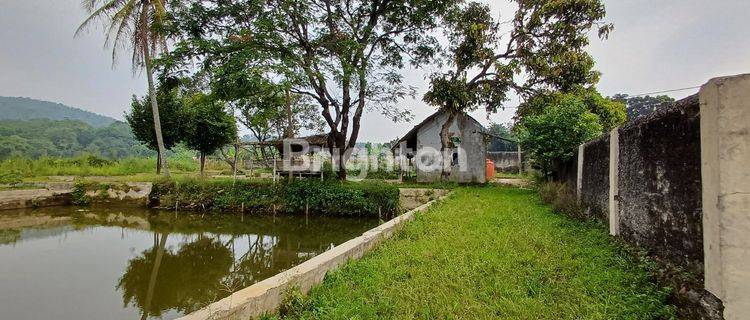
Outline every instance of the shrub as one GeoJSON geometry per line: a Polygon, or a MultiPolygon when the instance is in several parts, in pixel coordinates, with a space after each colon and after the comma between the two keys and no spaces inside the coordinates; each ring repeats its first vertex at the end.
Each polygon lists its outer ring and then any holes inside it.
{"type": "Polygon", "coordinates": [[[23,178],[21,173],[17,171],[10,171],[8,172],[0,172],[0,184],[12,184],[10,185],[21,183],[23,178]]]}
{"type": "Polygon", "coordinates": [[[585,218],[584,209],[579,203],[575,192],[567,184],[556,182],[546,182],[539,185],[539,193],[542,200],[547,203],[552,205],[553,209],[557,212],[574,218],[583,219],[585,218]]]}
{"type": "Polygon", "coordinates": [[[88,206],[91,202],[91,198],[87,195],[87,191],[89,188],[89,184],[80,181],[76,181],[74,185],[73,190],[71,194],[72,202],[73,205],[84,206],[88,206]]]}
{"type": "Polygon", "coordinates": [[[184,209],[207,210],[238,210],[243,207],[248,211],[268,213],[275,211],[291,214],[303,214],[307,212],[314,214],[342,216],[369,216],[387,218],[399,213],[399,191],[396,186],[377,183],[362,183],[306,180],[296,180],[290,183],[276,183],[257,181],[185,180],[179,181],[165,180],[155,183],[151,196],[152,204],[164,208],[173,208],[177,206],[184,209]]]}

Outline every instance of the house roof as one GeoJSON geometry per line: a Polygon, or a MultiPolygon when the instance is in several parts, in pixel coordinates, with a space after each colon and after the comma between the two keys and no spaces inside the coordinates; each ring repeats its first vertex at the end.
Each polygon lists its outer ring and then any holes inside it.
{"type": "MultiPolygon", "coordinates": [[[[420,128],[434,120],[435,118],[444,113],[444,111],[440,110],[425,118],[422,122],[418,124],[409,131],[401,138],[397,141],[395,145],[391,147],[392,152],[397,149],[402,141],[407,141],[415,139],[418,133],[420,128]]],[[[464,112],[463,114],[482,127],[481,123],[466,113],[464,112]]]]}

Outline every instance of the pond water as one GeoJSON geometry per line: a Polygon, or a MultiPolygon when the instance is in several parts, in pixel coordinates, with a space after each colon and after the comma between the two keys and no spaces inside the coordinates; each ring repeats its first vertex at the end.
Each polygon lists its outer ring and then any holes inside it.
{"type": "Polygon", "coordinates": [[[0,211],[0,319],[22,320],[27,319],[173,319],[201,308],[238,290],[277,274],[352,238],[360,235],[378,224],[377,219],[285,216],[269,217],[239,217],[235,215],[200,215],[129,208],[92,208],[57,207],[18,211],[0,211]]]}

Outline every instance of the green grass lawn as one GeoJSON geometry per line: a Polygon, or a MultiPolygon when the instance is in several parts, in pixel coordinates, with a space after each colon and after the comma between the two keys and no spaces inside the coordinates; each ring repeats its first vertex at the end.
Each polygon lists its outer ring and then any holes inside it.
{"type": "Polygon", "coordinates": [[[666,303],[668,293],[650,282],[649,271],[609,237],[602,226],[575,221],[552,212],[548,206],[542,204],[534,191],[500,187],[464,187],[456,189],[452,197],[420,215],[401,232],[362,259],[348,264],[340,270],[330,275],[305,298],[300,295],[289,294],[280,316],[290,319],[609,319],[654,319],[673,318],[674,308],[666,303]]]}

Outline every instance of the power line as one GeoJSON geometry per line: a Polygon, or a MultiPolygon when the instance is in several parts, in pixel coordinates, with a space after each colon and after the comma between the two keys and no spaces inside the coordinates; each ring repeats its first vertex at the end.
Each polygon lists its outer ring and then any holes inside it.
{"type": "Polygon", "coordinates": [[[701,86],[692,86],[694,87],[690,87],[675,89],[668,90],[653,92],[645,93],[633,95],[628,95],[631,97],[645,96],[648,95],[659,94],[672,92],[683,91],[688,90],[701,88],[701,86]]]}

